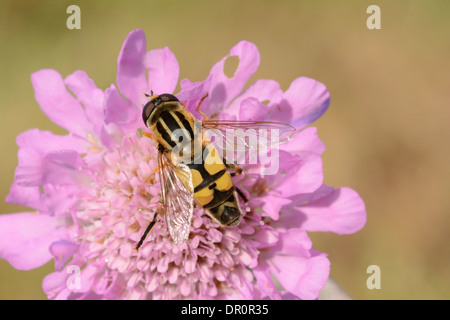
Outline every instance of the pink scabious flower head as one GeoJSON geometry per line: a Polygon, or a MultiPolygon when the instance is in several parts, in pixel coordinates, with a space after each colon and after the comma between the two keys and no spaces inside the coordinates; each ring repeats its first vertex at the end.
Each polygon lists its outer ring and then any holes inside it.
{"type": "Polygon", "coordinates": [[[196,107],[204,95],[209,93],[202,105],[202,111],[212,118],[236,120],[272,120],[290,124],[299,130],[290,142],[279,146],[279,166],[275,175],[261,175],[257,165],[242,165],[243,173],[232,180],[249,199],[239,226],[222,227],[197,206],[194,211],[189,238],[186,243],[175,245],[171,240],[164,219],[159,220],[138,251],[135,247],[158,207],[160,187],[157,171],[157,148],[152,140],[142,136],[142,130],[147,130],[140,115],[150,93],[173,93],[178,82],[179,66],[174,54],[167,48],[146,51],[146,37],[139,28],[128,35],[119,54],[116,84],[103,91],[82,71],[76,71],[64,79],[56,70],[45,69],[35,72],[31,77],[36,99],[45,114],[55,123],[68,131],[67,135],[59,136],[47,131],[33,129],[18,135],[18,164],[7,201],[30,207],[33,211],[0,216],[0,256],[17,269],[26,270],[39,267],[53,258],[56,270],[43,279],[43,289],[50,299],[316,299],[328,278],[330,263],[326,255],[313,249],[307,231],[326,231],[341,234],[350,234],[362,228],[366,218],[364,203],[356,192],[349,188],[334,188],[323,184],[322,159],[324,144],[318,139],[316,127],[306,127],[320,117],[330,105],[329,92],[322,83],[306,77],[296,78],[285,92],[274,80],[258,80],[244,90],[246,83],[258,68],[260,57],[256,45],[245,41],[240,42],[221,60],[213,66],[207,78],[202,82],[181,81],[177,98],[197,117],[196,107]],[[233,76],[228,78],[224,73],[225,60],[231,56],[238,56],[239,64],[233,76]]]}

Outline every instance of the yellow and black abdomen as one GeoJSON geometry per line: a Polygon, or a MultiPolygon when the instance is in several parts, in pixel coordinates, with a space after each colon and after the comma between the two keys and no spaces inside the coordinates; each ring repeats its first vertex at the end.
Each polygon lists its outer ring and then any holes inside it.
{"type": "Polygon", "coordinates": [[[202,148],[203,162],[198,164],[192,163],[187,165],[190,169],[192,176],[192,181],[194,188],[194,197],[199,204],[206,209],[210,215],[222,225],[232,226],[238,224],[240,219],[241,214],[234,186],[229,173],[224,163],[211,143],[203,143],[202,148]]]}

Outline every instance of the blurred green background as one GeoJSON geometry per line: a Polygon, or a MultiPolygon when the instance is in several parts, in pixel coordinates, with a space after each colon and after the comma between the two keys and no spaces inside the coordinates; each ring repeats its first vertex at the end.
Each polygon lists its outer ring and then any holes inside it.
{"type": "MultiPolygon", "coordinates": [[[[180,79],[204,80],[212,66],[224,56],[239,40],[250,40],[258,46],[261,56],[260,68],[252,79],[267,78],[277,80],[285,91],[295,77],[308,76],[325,83],[331,93],[331,106],[324,116],[315,123],[327,148],[324,157],[325,183],[335,186],[348,186],[357,190],[365,201],[368,215],[367,226],[358,233],[346,236],[324,233],[311,234],[316,249],[328,253],[331,261],[331,275],[354,299],[450,299],[450,196],[450,61],[450,2],[445,0],[349,1],[226,0],[222,1],[2,1],[0,5],[0,111],[0,137],[2,154],[0,198],[5,199],[13,180],[17,157],[16,135],[28,129],[37,128],[63,134],[64,130],[54,125],[40,110],[35,100],[30,80],[31,73],[42,68],[56,68],[64,77],[78,69],[85,70],[102,90],[115,81],[117,56],[127,33],[136,28],[143,28],[147,36],[147,49],[169,46],[180,63],[180,79]],[[376,3],[381,9],[381,30],[370,30],[366,27],[367,7],[376,3]],[[81,9],[81,30],[68,30],[66,7],[76,3],[81,9]],[[370,290],[366,287],[367,269],[371,264],[381,267],[381,290],[370,290]]],[[[53,270],[53,262],[33,271],[18,271],[2,260],[0,264],[0,299],[45,299],[41,286],[42,278],[53,270]]],[[[20,212],[28,209],[2,203],[0,213],[20,212]]]]}

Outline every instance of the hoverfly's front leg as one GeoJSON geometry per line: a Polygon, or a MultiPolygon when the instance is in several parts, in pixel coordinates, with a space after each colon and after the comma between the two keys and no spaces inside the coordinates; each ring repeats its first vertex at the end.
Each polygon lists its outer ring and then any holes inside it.
{"type": "Polygon", "coordinates": [[[135,193],[139,193],[144,197],[148,196],[145,190],[145,186],[150,183],[153,184],[155,183],[155,174],[159,171],[159,167],[156,167],[151,174],[148,175],[142,183],[141,185],[137,186],[135,193]]]}
{"type": "Polygon", "coordinates": [[[229,174],[233,177],[242,174],[242,169],[236,165],[232,163],[227,163],[226,159],[224,159],[224,163],[227,168],[234,171],[235,172],[233,172],[229,174]]]}
{"type": "Polygon", "coordinates": [[[142,135],[148,138],[153,139],[153,135],[150,133],[144,131],[143,130],[142,135]]]}
{"type": "MultiPolygon", "coordinates": [[[[202,115],[204,119],[202,120],[205,121],[209,121],[209,119],[208,115],[201,110],[200,109],[201,105],[206,97],[208,96],[208,93],[206,93],[201,99],[198,105],[197,104],[196,112],[202,115]]],[[[186,108],[186,103],[181,103],[182,106],[186,108]]]]}
{"type": "Polygon", "coordinates": [[[208,114],[207,116],[201,109],[200,111],[200,108],[204,100],[208,97],[208,93],[206,93],[201,99],[199,102],[198,106],[197,104],[196,112],[197,112],[203,116],[205,118],[202,120],[206,121],[210,121],[209,120],[208,114]]]}

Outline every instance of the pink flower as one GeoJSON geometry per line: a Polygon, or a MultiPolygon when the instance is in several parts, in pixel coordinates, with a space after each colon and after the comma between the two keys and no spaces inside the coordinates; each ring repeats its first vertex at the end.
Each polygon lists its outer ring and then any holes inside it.
{"type": "Polygon", "coordinates": [[[204,81],[193,83],[186,79],[180,81],[181,91],[176,95],[196,117],[202,117],[194,110],[205,93],[210,94],[201,107],[204,112],[222,119],[255,120],[273,120],[293,124],[299,131],[292,141],[280,146],[280,163],[277,174],[263,177],[255,171],[255,165],[243,165],[244,173],[233,180],[249,199],[248,209],[238,227],[225,228],[212,221],[200,207],[195,209],[188,243],[178,245],[172,244],[163,218],[159,221],[138,251],[133,250],[157,208],[160,190],[158,175],[152,176],[157,166],[157,149],[151,140],[141,136],[140,130],[147,130],[140,115],[146,100],[145,93],[173,93],[178,80],[179,66],[174,54],[167,48],[146,51],[146,39],[142,30],[134,30],[127,37],[118,58],[117,87],[112,85],[104,91],[99,89],[84,71],[77,71],[63,79],[57,71],[48,69],[35,72],[31,78],[38,104],[51,120],[70,132],[62,137],[36,128],[17,136],[19,162],[7,201],[33,208],[31,212],[0,215],[0,256],[17,269],[26,270],[36,268],[54,258],[56,271],[43,279],[43,288],[49,298],[64,299],[241,299],[284,298],[315,299],[328,278],[330,264],[326,255],[313,249],[307,231],[326,231],[344,234],[356,232],[365,224],[366,215],[363,201],[356,192],[348,188],[335,189],[323,184],[321,153],[325,150],[314,127],[305,127],[320,117],[329,106],[329,93],[324,85],[312,79],[303,77],[295,79],[285,93],[274,80],[258,80],[243,91],[244,86],[258,68],[260,57],[255,44],[243,41],[232,48],[229,54],[216,64],[204,81]],[[229,56],[238,56],[240,63],[233,77],[227,78],[222,67],[229,56]]]}

